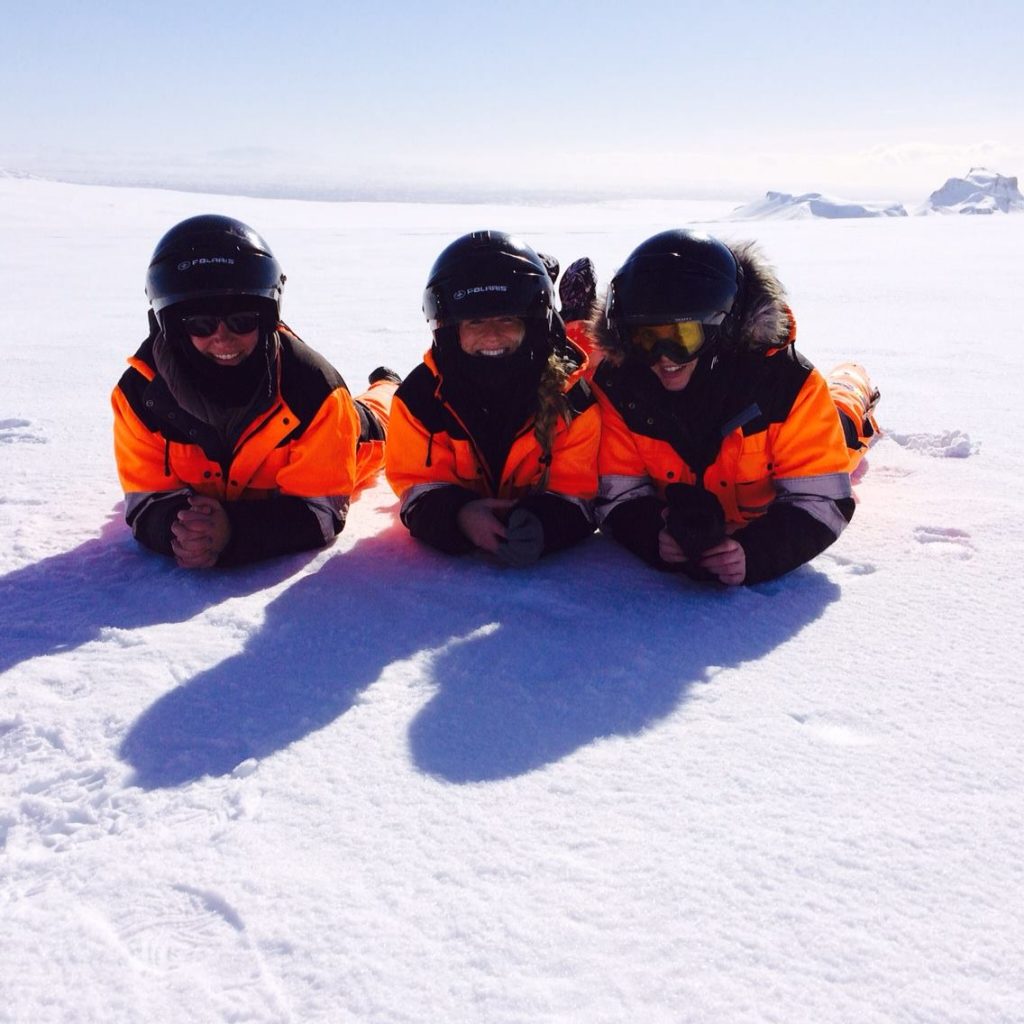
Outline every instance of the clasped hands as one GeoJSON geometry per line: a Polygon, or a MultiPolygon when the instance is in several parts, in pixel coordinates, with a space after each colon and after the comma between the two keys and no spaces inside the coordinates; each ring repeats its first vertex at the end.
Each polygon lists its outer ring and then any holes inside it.
{"type": "Polygon", "coordinates": [[[729,536],[721,505],[713,495],[701,488],[685,484],[671,484],[666,489],[667,508],[663,512],[664,526],[658,534],[659,555],[664,562],[672,564],[688,563],[699,568],[723,584],[733,586],[742,584],[746,575],[746,561],[745,550],[739,542],[729,536]]]}
{"type": "Polygon", "coordinates": [[[189,569],[203,569],[213,567],[231,538],[231,526],[223,504],[216,499],[200,495],[190,495],[188,507],[180,511],[171,527],[171,548],[179,567],[189,569]]]}

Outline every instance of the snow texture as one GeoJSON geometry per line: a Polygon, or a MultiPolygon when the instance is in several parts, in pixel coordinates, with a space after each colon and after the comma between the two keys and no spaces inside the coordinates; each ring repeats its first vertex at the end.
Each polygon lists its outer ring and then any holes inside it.
{"type": "Polygon", "coordinates": [[[0,261],[5,313],[0,390],[0,901],[3,984],[0,1020],[9,1024],[545,1022],[813,1022],[824,1024],[1017,1024],[1024,1019],[1024,773],[1020,574],[1023,557],[1020,265],[1024,218],[926,218],[724,224],[730,204],[634,202],[545,207],[315,203],[78,186],[0,179],[0,261]],[[525,571],[429,552],[407,536],[385,484],[363,493],[333,549],[235,571],[190,574],[136,547],[123,524],[106,396],[145,332],[144,270],[156,239],[180,218],[214,210],[245,219],[267,237],[288,274],[284,317],[358,386],[380,362],[408,373],[429,343],[419,301],[432,259],[454,236],[479,227],[507,228],[567,263],[589,254],[606,282],[629,250],[658,229],[697,223],[732,240],[755,236],[780,271],[799,321],[801,350],[822,368],[855,357],[880,386],[884,438],[872,450],[851,529],[819,559],[778,581],[747,589],[701,587],[652,572],[601,537],[525,571]]]}

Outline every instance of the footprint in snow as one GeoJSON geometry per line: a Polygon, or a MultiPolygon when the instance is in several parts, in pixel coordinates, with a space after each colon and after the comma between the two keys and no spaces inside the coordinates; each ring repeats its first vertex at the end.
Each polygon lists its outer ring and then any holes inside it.
{"type": "Polygon", "coordinates": [[[876,480],[880,478],[885,479],[899,480],[914,475],[915,470],[907,466],[884,465],[872,466],[871,473],[871,479],[876,480]]]}
{"type": "Polygon", "coordinates": [[[259,952],[248,934],[245,919],[227,898],[212,890],[183,883],[140,888],[128,885],[116,902],[106,900],[102,910],[94,907],[92,912],[100,914],[118,937],[124,952],[131,960],[158,974],[187,978],[201,968],[208,983],[205,998],[213,1000],[206,1010],[209,1020],[262,1020],[286,1015],[259,952]]]}
{"type": "Polygon", "coordinates": [[[830,561],[844,574],[850,576],[858,576],[871,575],[877,571],[877,567],[870,563],[840,556],[829,552],[825,557],[829,561],[830,561]]]}
{"type": "Polygon", "coordinates": [[[19,443],[45,443],[45,438],[40,432],[33,430],[31,421],[17,418],[0,419],[0,444],[19,443]]]}
{"type": "Polygon", "coordinates": [[[970,534],[963,530],[950,527],[938,527],[920,526],[915,529],[914,537],[928,554],[965,560],[972,558],[975,550],[970,538],[970,534]]]}
{"type": "Polygon", "coordinates": [[[119,772],[84,755],[74,740],[60,728],[30,723],[20,717],[0,723],[0,773],[14,777],[20,794],[11,823],[17,826],[19,842],[30,845],[39,844],[55,852],[62,852],[80,843],[119,833],[131,819],[132,809],[124,798],[119,772]]]}

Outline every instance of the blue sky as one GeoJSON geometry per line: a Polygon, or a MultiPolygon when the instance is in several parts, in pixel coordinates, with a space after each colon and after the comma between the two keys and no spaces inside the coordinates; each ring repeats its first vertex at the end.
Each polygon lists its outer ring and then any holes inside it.
{"type": "Polygon", "coordinates": [[[1,18],[6,44],[0,80],[5,109],[0,136],[0,167],[69,176],[199,183],[259,182],[287,190],[290,184],[515,187],[561,190],[623,188],[639,195],[658,192],[743,195],[770,189],[918,199],[975,163],[1024,176],[1024,92],[1017,69],[1024,19],[1020,2],[904,4],[860,3],[602,2],[433,3],[183,2],[172,4],[40,2],[32,5],[4,1],[1,18]]]}

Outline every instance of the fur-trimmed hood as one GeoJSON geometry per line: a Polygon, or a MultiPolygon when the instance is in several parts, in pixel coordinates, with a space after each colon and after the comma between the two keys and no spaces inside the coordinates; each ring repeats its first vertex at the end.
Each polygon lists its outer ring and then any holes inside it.
{"type": "MultiPolygon", "coordinates": [[[[796,335],[795,319],[788,304],[784,288],[774,269],[753,241],[725,243],[736,259],[741,279],[740,289],[732,310],[723,325],[723,344],[753,349],[785,346],[794,342],[796,335]]],[[[609,328],[605,318],[605,300],[597,304],[589,324],[590,332],[597,346],[614,362],[621,362],[628,353],[627,347],[609,328]]]]}

